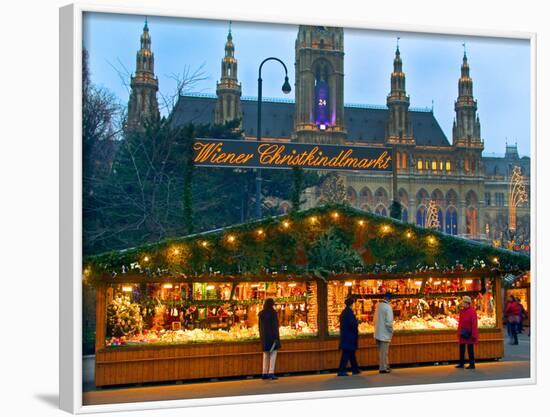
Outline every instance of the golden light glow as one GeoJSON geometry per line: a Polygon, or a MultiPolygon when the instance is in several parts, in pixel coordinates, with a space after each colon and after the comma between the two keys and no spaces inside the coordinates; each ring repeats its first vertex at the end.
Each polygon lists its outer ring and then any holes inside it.
{"type": "Polygon", "coordinates": [[[259,237],[260,235],[260,237],[264,235],[264,233],[263,229],[258,229],[256,232],[259,237]]]}
{"type": "Polygon", "coordinates": [[[344,286],[349,287],[350,287],[354,284],[353,283],[352,281],[346,281],[344,285],[344,286]]]}
{"type": "Polygon", "coordinates": [[[415,285],[417,286],[421,286],[422,285],[422,281],[415,281],[415,285]]]}
{"type": "Polygon", "coordinates": [[[171,283],[165,283],[163,286],[164,289],[171,289],[173,288],[173,284],[171,283]]]}
{"type": "Polygon", "coordinates": [[[131,292],[133,291],[133,287],[131,286],[123,286],[122,289],[123,292],[131,292]]]}
{"type": "Polygon", "coordinates": [[[339,213],[335,211],[331,213],[331,215],[334,219],[338,219],[339,217],[339,213]]]}
{"type": "Polygon", "coordinates": [[[284,228],[287,229],[290,227],[290,222],[286,220],[284,222],[283,220],[283,224],[282,222],[284,228]]]}
{"type": "Polygon", "coordinates": [[[202,241],[201,244],[202,247],[206,247],[208,246],[208,242],[206,241],[202,241]]]}
{"type": "Polygon", "coordinates": [[[365,225],[365,221],[363,220],[359,220],[358,222],[359,226],[363,227],[365,225]]]}
{"type": "Polygon", "coordinates": [[[406,234],[407,239],[408,238],[411,238],[412,236],[412,234],[409,230],[406,234]]]}
{"type": "Polygon", "coordinates": [[[311,216],[309,219],[310,223],[315,224],[317,221],[317,217],[315,216],[311,216]]]}
{"type": "Polygon", "coordinates": [[[289,283],[288,286],[291,287],[296,287],[297,284],[295,283],[289,283]]]}
{"type": "Polygon", "coordinates": [[[149,262],[150,258],[147,256],[146,255],[143,259],[144,262],[149,262]]]}
{"type": "Polygon", "coordinates": [[[500,260],[496,257],[494,257],[493,260],[494,263],[498,263],[499,261],[500,260]]]}
{"type": "Polygon", "coordinates": [[[429,244],[435,244],[436,242],[436,241],[435,237],[431,236],[429,236],[428,239],[429,244]]]}
{"type": "Polygon", "coordinates": [[[469,279],[467,280],[465,280],[465,284],[472,284],[473,282],[473,280],[469,279]]]}
{"type": "Polygon", "coordinates": [[[383,225],[381,228],[382,232],[384,233],[388,233],[391,229],[389,225],[383,225]]]}
{"type": "Polygon", "coordinates": [[[236,239],[234,235],[230,235],[227,237],[227,241],[230,243],[234,243],[236,239]]]}
{"type": "Polygon", "coordinates": [[[440,285],[441,283],[441,281],[437,280],[439,281],[435,281],[434,284],[435,285],[440,285]]]}
{"type": "Polygon", "coordinates": [[[206,290],[214,290],[215,288],[215,286],[213,285],[207,285],[206,290]]]}
{"type": "Polygon", "coordinates": [[[178,248],[174,248],[172,252],[174,255],[178,255],[180,254],[180,250],[178,248]]]}

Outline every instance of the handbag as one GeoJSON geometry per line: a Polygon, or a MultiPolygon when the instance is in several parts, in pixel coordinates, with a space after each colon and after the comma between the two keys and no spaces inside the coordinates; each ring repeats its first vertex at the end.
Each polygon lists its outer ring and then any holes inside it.
{"type": "Polygon", "coordinates": [[[460,337],[467,339],[471,338],[471,331],[465,329],[461,329],[460,332],[460,337]]]}

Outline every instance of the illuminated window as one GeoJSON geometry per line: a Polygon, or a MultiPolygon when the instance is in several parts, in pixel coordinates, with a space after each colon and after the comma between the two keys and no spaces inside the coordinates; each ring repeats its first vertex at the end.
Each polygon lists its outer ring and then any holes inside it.
{"type": "Polygon", "coordinates": [[[464,170],[465,172],[469,172],[470,170],[470,161],[467,159],[465,159],[464,162],[464,170]]]}
{"type": "Polygon", "coordinates": [[[446,162],[446,171],[451,171],[451,163],[448,159],[446,162]]]}
{"type": "Polygon", "coordinates": [[[431,166],[432,171],[436,171],[437,169],[437,161],[433,160],[431,166]]]}
{"type": "Polygon", "coordinates": [[[397,169],[401,169],[401,154],[398,152],[397,151],[395,157],[397,165],[397,169]]]}
{"type": "Polygon", "coordinates": [[[403,152],[402,155],[402,161],[401,165],[402,169],[406,169],[407,167],[407,156],[405,152],[403,152]]]}
{"type": "Polygon", "coordinates": [[[429,160],[425,160],[424,162],[424,166],[426,170],[428,170],[430,166],[429,164],[429,160]]]}
{"type": "Polygon", "coordinates": [[[421,171],[423,168],[423,164],[422,160],[419,159],[417,162],[417,169],[421,171]]]}
{"type": "Polygon", "coordinates": [[[443,162],[441,159],[439,162],[439,170],[443,171],[443,162]]]}

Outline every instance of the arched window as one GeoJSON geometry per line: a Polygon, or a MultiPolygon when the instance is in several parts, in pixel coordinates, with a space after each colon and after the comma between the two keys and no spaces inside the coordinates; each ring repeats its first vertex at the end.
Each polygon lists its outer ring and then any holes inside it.
{"type": "Polygon", "coordinates": [[[445,166],[446,171],[449,171],[450,173],[451,169],[451,161],[447,160],[446,163],[446,168],[445,166]]]}
{"type": "Polygon", "coordinates": [[[396,152],[395,158],[397,165],[397,169],[401,169],[401,154],[398,152],[396,152]]]}
{"type": "Polygon", "coordinates": [[[387,217],[387,210],[384,206],[380,205],[376,207],[375,214],[385,217],[387,217]]]}
{"type": "Polygon", "coordinates": [[[458,217],[457,212],[455,207],[451,206],[449,207],[448,207],[446,211],[445,222],[445,233],[446,233],[450,235],[457,235],[458,233],[458,223],[457,225],[458,217]]]}
{"type": "Polygon", "coordinates": [[[427,218],[427,210],[425,206],[421,206],[417,209],[416,218],[416,223],[418,226],[425,227],[427,218]]]}
{"type": "Polygon", "coordinates": [[[407,169],[407,156],[406,152],[404,152],[402,153],[402,157],[401,168],[403,169],[407,169]]]}
{"type": "Polygon", "coordinates": [[[420,172],[423,168],[423,162],[420,158],[417,162],[417,168],[420,172]]]}
{"type": "Polygon", "coordinates": [[[408,222],[408,211],[406,207],[402,206],[401,219],[404,223],[408,222]]]}

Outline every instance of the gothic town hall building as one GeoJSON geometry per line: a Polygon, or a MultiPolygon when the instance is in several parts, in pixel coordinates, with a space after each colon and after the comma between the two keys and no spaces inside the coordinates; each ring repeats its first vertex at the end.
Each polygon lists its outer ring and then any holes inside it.
{"type": "MultiPolygon", "coordinates": [[[[344,98],[344,29],[335,27],[313,26],[299,26],[295,46],[295,100],[263,99],[261,138],[271,141],[294,141],[308,143],[343,144],[358,146],[394,146],[397,171],[397,199],[402,205],[402,221],[426,226],[429,201],[433,200],[438,210],[440,231],[477,240],[501,241],[506,238],[509,220],[509,182],[514,167],[519,167],[529,190],[530,157],[519,157],[517,147],[506,145],[505,157],[482,157],[484,146],[468,59],[464,52],[460,72],[451,141],[447,138],[431,110],[410,108],[410,98],[406,92],[406,75],[398,46],[395,52],[386,105],[346,105],[344,98]]],[[[216,94],[186,94],[180,96],[171,116],[175,123],[220,123],[238,118],[242,119],[243,139],[256,139],[257,98],[243,97],[238,77],[238,65],[231,30],[229,30],[221,63],[221,74],[216,86],[216,94]]],[[[131,93],[128,110],[128,127],[137,129],[145,117],[158,113],[157,97],[158,81],[154,74],[154,60],[148,26],[145,24],[136,61],[136,71],[131,80],[131,93]]],[[[386,217],[393,197],[391,173],[352,173],[343,173],[349,204],[386,217]]],[[[529,242],[529,202],[517,208],[517,240],[529,242]]],[[[318,187],[306,190],[306,208],[316,205],[321,196],[318,187]]],[[[290,203],[283,201],[278,203],[282,212],[288,210],[290,203]]]]}

